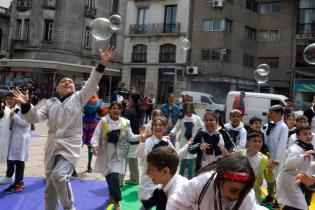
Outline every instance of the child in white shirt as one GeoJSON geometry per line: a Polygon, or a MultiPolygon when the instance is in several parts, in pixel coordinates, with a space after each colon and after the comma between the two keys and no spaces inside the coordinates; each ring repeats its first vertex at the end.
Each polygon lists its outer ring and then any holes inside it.
{"type": "Polygon", "coordinates": [[[244,149],[246,146],[246,138],[247,132],[242,121],[242,112],[239,110],[235,109],[230,112],[230,122],[224,125],[225,128],[227,129],[231,136],[234,141],[235,145],[236,145],[237,149],[244,149]]]}

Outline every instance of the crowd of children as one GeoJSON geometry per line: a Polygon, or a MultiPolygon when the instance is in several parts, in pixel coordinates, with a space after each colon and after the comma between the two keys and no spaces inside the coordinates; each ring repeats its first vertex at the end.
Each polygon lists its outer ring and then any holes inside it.
{"type": "Polygon", "coordinates": [[[45,210],[58,209],[60,201],[64,209],[75,210],[70,178],[80,155],[82,143],[89,147],[87,172],[92,172],[92,153],[97,157],[93,171],[101,174],[106,178],[111,202],[116,210],[122,209],[120,202],[123,198],[120,189],[128,162],[130,171],[136,169],[132,172],[130,183],[139,184],[138,196],[142,210],[151,209],[155,206],[157,210],[184,210],[189,209],[210,210],[224,210],[233,209],[250,210],[267,209],[261,205],[271,203],[274,210],[280,207],[285,210],[307,210],[311,202],[315,181],[314,174],[315,140],[307,117],[286,113],[284,108],[279,105],[272,106],[269,111],[267,124],[262,126],[262,119],[253,116],[248,122],[243,122],[244,110],[233,109],[230,113],[230,121],[224,125],[216,113],[206,112],[202,118],[196,115],[193,103],[185,101],[181,115],[174,101],[174,94],[168,95],[168,103],[153,111],[149,122],[142,127],[142,117],[137,106],[139,99],[135,94],[130,100],[130,104],[125,110],[119,102],[113,101],[108,108],[106,115],[101,101],[95,96],[97,85],[107,64],[115,53],[115,49],[111,47],[101,52],[99,65],[92,73],[82,90],[76,92],[72,77],[64,74],[56,80],[57,96],[50,99],[41,106],[34,107],[30,104],[28,95],[15,90],[6,96],[5,104],[0,104],[0,163],[7,162],[7,174],[0,179],[0,184],[11,183],[5,190],[6,193],[23,191],[25,185],[23,179],[25,164],[28,158],[28,147],[30,138],[31,124],[48,119],[48,137],[45,154],[45,173],[46,177],[45,210]],[[264,180],[267,184],[267,195],[261,191],[264,180]],[[138,159],[140,159],[140,178],[138,170],[138,159]],[[175,138],[180,140],[176,148],[175,138]],[[84,113],[82,120],[82,108],[84,113]]]}

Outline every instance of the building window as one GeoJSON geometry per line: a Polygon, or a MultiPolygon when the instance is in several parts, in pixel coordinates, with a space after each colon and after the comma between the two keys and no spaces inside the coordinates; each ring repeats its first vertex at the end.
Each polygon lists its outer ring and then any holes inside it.
{"type": "Polygon", "coordinates": [[[116,46],[117,40],[117,33],[113,33],[111,37],[110,38],[110,45],[112,46],[116,46]]]}
{"type": "Polygon", "coordinates": [[[252,69],[255,65],[255,57],[247,54],[244,54],[243,57],[243,65],[247,67],[252,67],[252,69]]]}
{"type": "Polygon", "coordinates": [[[165,8],[164,28],[164,32],[175,32],[176,30],[176,21],[177,9],[177,5],[166,5],[165,8]]]}
{"type": "Polygon", "coordinates": [[[246,0],[246,9],[253,10],[251,11],[257,12],[257,10],[258,4],[256,0],[246,0]]]}
{"type": "Polygon", "coordinates": [[[87,26],[85,29],[84,38],[84,48],[90,48],[91,46],[91,34],[90,27],[87,26]]]}
{"type": "Polygon", "coordinates": [[[202,30],[206,32],[209,31],[219,31],[232,32],[232,21],[228,19],[219,19],[215,20],[204,20],[202,23],[202,30]]]}
{"type": "Polygon", "coordinates": [[[49,19],[45,19],[44,24],[44,41],[52,41],[53,31],[53,20],[49,19]]]}
{"type": "Polygon", "coordinates": [[[55,8],[56,6],[56,0],[44,0],[44,6],[51,8],[55,8]]]}
{"type": "Polygon", "coordinates": [[[138,8],[137,25],[138,32],[146,32],[148,29],[148,7],[141,7],[139,8],[138,8]]]}
{"type": "Polygon", "coordinates": [[[298,25],[298,29],[297,33],[300,34],[311,34],[315,33],[315,1],[313,0],[300,0],[299,2],[299,6],[298,25]]]}
{"type": "Polygon", "coordinates": [[[112,11],[111,9],[112,14],[117,14],[119,11],[119,0],[112,0],[112,11]]]}
{"type": "Polygon", "coordinates": [[[280,30],[278,29],[273,30],[267,29],[261,29],[263,30],[259,30],[259,40],[262,41],[279,41],[280,39],[280,30]]]}
{"type": "Polygon", "coordinates": [[[254,42],[257,38],[257,30],[254,28],[247,26],[245,26],[245,38],[250,40],[254,40],[254,42]]]}
{"type": "Polygon", "coordinates": [[[271,13],[280,12],[281,8],[281,2],[264,2],[266,3],[261,3],[260,6],[260,13],[262,14],[266,14],[271,13]]]}
{"type": "Polygon", "coordinates": [[[133,46],[132,57],[132,62],[135,63],[146,63],[147,61],[147,46],[145,45],[140,44],[138,45],[133,46]]]}
{"type": "Polygon", "coordinates": [[[267,64],[272,68],[279,68],[279,57],[259,57],[258,60],[258,64],[266,63],[267,64]]]}
{"type": "Polygon", "coordinates": [[[86,2],[86,6],[89,8],[94,8],[95,3],[94,0],[87,0],[86,2]]]}
{"type": "Polygon", "coordinates": [[[23,36],[23,40],[29,40],[29,36],[30,24],[30,19],[25,19],[24,21],[23,36]]]}
{"type": "Polygon", "coordinates": [[[206,61],[221,61],[230,63],[231,61],[231,50],[227,49],[202,49],[201,52],[201,60],[206,61]]]}
{"type": "Polygon", "coordinates": [[[18,40],[22,40],[22,25],[23,27],[22,23],[22,19],[17,19],[16,34],[16,39],[18,40]]]}
{"type": "Polygon", "coordinates": [[[159,62],[162,63],[175,63],[176,61],[176,45],[170,44],[163,44],[165,45],[161,45],[160,48],[159,62]]]}

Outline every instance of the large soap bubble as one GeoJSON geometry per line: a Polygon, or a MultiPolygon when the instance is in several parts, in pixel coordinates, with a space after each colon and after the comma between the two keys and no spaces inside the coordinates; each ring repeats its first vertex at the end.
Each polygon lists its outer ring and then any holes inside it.
{"type": "Polygon", "coordinates": [[[181,40],[181,41],[180,45],[182,49],[186,51],[190,49],[191,48],[191,44],[189,40],[188,39],[185,39],[181,40]]]}
{"type": "Polygon", "coordinates": [[[112,15],[109,19],[109,22],[110,20],[112,30],[116,30],[114,31],[120,30],[120,29],[122,25],[122,21],[121,21],[122,19],[120,15],[116,14],[112,15]]]}
{"type": "Polygon", "coordinates": [[[264,63],[265,64],[259,64],[257,67],[257,69],[261,69],[265,72],[260,71],[261,73],[261,75],[268,75],[270,72],[270,66],[269,65],[264,63]]]}
{"type": "Polygon", "coordinates": [[[254,77],[258,84],[262,84],[267,82],[268,80],[268,75],[266,75],[264,70],[262,69],[258,69],[254,71],[254,77]]]}
{"type": "Polygon", "coordinates": [[[312,65],[315,65],[315,43],[309,45],[304,49],[303,53],[303,57],[305,62],[312,65]]]}
{"type": "Polygon", "coordinates": [[[91,33],[93,37],[97,40],[106,40],[110,38],[112,34],[112,25],[108,19],[104,18],[97,18],[93,20],[90,25],[91,29],[91,33]]]}

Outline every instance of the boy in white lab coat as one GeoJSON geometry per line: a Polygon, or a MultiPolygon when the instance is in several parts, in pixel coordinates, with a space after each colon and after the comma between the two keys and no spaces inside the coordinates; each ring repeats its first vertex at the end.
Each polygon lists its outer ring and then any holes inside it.
{"type": "Polygon", "coordinates": [[[298,209],[304,210],[308,210],[308,205],[310,205],[311,192],[307,189],[303,183],[297,184],[295,178],[300,171],[308,171],[314,164],[314,148],[312,144],[312,132],[311,127],[307,126],[308,127],[301,127],[297,129],[297,133],[298,140],[292,145],[288,149],[287,154],[287,158],[282,166],[281,171],[277,179],[277,184],[278,202],[284,205],[283,210],[298,209]]]}
{"type": "Polygon", "coordinates": [[[83,130],[82,113],[82,109],[97,90],[97,85],[102,77],[105,70],[105,66],[112,58],[117,51],[112,47],[108,47],[106,51],[100,50],[100,64],[92,71],[90,76],[82,90],[76,92],[74,81],[71,75],[61,75],[56,81],[56,90],[57,96],[50,99],[40,107],[31,108],[28,94],[23,94],[18,91],[13,91],[16,101],[21,104],[21,110],[24,117],[29,123],[36,123],[48,119],[47,123],[49,128],[44,160],[45,164],[46,187],[45,192],[45,210],[53,210],[58,209],[60,200],[64,209],[71,210],[75,210],[70,178],[79,159],[82,146],[82,134],[83,130]]]}
{"type": "Polygon", "coordinates": [[[177,174],[177,170],[179,162],[179,158],[177,152],[172,148],[167,146],[163,146],[155,149],[151,151],[147,157],[147,174],[152,180],[154,184],[160,184],[162,188],[157,188],[153,193],[153,198],[152,196],[153,204],[152,206],[155,205],[157,210],[165,210],[166,208],[167,200],[171,195],[175,193],[178,188],[178,186],[183,184],[187,182],[188,180],[180,175],[177,174]]]}

